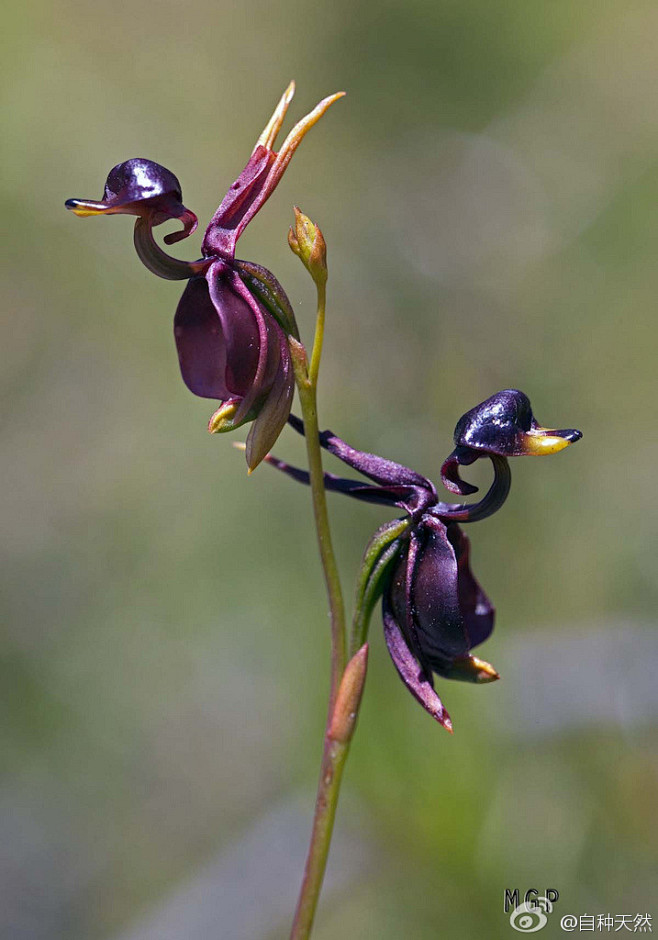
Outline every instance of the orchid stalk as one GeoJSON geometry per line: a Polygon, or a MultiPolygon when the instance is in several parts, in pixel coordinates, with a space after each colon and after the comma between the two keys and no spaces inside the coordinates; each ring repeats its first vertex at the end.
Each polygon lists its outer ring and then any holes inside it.
{"type": "Polygon", "coordinates": [[[290,940],[307,940],[311,934],[327,861],[343,774],[360,709],[367,670],[369,624],[377,603],[381,601],[384,640],[395,668],[407,689],[435,721],[452,734],[453,722],[435,687],[435,677],[483,685],[499,679],[497,669],[471,652],[492,634],[495,609],[471,570],[470,540],[462,528],[497,513],[509,496],[511,481],[509,458],[557,453],[582,437],[576,429],[545,429],[536,422],[527,396],[517,389],[504,389],[467,411],[456,424],[453,451],[441,466],[441,481],[449,493],[470,497],[478,489],[460,477],[460,470],[480,459],[490,460],[494,478],[484,496],[471,503],[441,501],[434,483],[409,467],[350,445],[331,431],[321,431],[318,415],[318,388],[325,330],[328,273],[326,244],[320,228],[298,209],[287,241],[314,281],[317,300],[315,330],[310,356],[302,341],[291,302],[276,277],[265,266],[236,258],[236,242],[273,193],[303,138],[343,92],[325,98],[291,130],[278,151],[274,149],[295,90],[292,82],[281,98],[241,171],[210,220],[202,242],[201,257],[190,262],[171,257],[156,241],[153,230],[165,221],[178,220],[183,227],[163,238],[167,246],[190,236],[197,226],[197,218],[183,203],[180,183],[171,171],[143,157],[127,160],[109,171],[102,200],[70,199],[65,205],[80,217],[123,214],[135,216],[134,243],[139,258],[157,277],[187,282],[174,316],[174,336],[183,382],[194,395],[214,400],[217,406],[208,423],[210,433],[220,434],[250,425],[244,448],[249,474],[263,461],[311,490],[317,541],[330,611],[330,666],[329,699],[311,838],[290,940]],[[379,526],[366,547],[357,580],[354,610],[349,632],[327,508],[327,491],[394,510],[397,517],[379,526]],[[304,436],[308,467],[293,467],[270,452],[286,425],[304,436]],[[340,476],[323,469],[324,451],[360,476],[340,476]],[[300,402],[301,418],[291,413],[295,388],[300,402]]]}

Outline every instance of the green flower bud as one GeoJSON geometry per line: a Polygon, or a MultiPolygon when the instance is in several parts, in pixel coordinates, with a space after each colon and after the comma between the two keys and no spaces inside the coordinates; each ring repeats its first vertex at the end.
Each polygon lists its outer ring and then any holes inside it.
{"type": "Polygon", "coordinates": [[[326,244],[321,231],[307,216],[302,213],[298,207],[294,207],[295,217],[295,226],[289,229],[288,240],[291,249],[300,259],[317,285],[325,284],[328,276],[326,253],[326,244]]]}

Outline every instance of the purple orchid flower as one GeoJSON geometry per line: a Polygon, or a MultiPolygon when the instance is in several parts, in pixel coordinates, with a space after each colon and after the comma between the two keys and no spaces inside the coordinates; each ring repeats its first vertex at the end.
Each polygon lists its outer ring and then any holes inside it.
{"type": "MultiPolygon", "coordinates": [[[[380,548],[373,556],[368,576],[381,596],[385,641],[394,664],[405,685],[428,712],[445,728],[452,732],[452,721],[434,688],[433,675],[477,683],[493,682],[500,676],[490,664],[472,655],[471,651],[485,641],[493,631],[495,611],[493,605],[473,575],[470,566],[470,541],[459,525],[484,519],[499,509],[509,494],[511,478],[507,457],[555,453],[581,438],[581,432],[573,429],[553,430],[540,427],[534,419],[528,397],[516,389],[502,390],[464,415],[455,429],[455,450],[442,466],[442,482],[451,492],[472,493],[478,489],[458,478],[458,467],[487,456],[493,464],[494,480],[481,501],[471,504],[453,504],[441,502],[431,481],[400,464],[352,448],[328,430],[319,435],[323,448],[374,482],[367,483],[325,474],[325,487],[360,500],[401,508],[408,514],[408,526],[391,540],[386,533],[400,531],[397,522],[384,525],[369,543],[380,548]]],[[[267,461],[301,483],[309,483],[308,473],[268,455],[267,461]]],[[[288,423],[303,434],[303,424],[292,414],[288,423]]]]}
{"type": "Polygon", "coordinates": [[[110,170],[102,201],[71,199],[65,205],[79,216],[106,214],[136,214],[135,246],[141,260],[154,274],[172,280],[189,279],[175,314],[174,331],[183,381],[196,396],[220,400],[220,406],[209,421],[209,430],[214,433],[231,430],[252,420],[245,453],[250,472],[255,468],[275,442],[288,417],[295,388],[287,336],[299,337],[291,304],[274,275],[261,266],[235,258],[236,243],[246,227],[274,191],[303,137],[342,93],[326,98],[293,128],[278,152],[272,149],[296,88],[291,82],[262,133],[244,169],[228,191],[205,232],[201,259],[191,263],[172,258],[162,250],[153,237],[153,228],[171,219],[180,219],[183,229],[165,236],[165,244],[172,244],[191,234],[197,226],[196,216],[183,206],[180,182],[167,168],[141,158],[126,161],[110,170]]]}

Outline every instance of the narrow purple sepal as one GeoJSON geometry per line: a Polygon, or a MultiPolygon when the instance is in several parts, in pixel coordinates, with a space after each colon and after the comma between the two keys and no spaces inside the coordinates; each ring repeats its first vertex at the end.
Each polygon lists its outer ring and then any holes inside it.
{"type": "Polygon", "coordinates": [[[431,674],[427,674],[412,654],[385,596],[383,602],[383,620],[385,641],[392,660],[403,682],[412,694],[431,716],[449,732],[453,732],[452,722],[448,713],[432,685],[431,674]]]}

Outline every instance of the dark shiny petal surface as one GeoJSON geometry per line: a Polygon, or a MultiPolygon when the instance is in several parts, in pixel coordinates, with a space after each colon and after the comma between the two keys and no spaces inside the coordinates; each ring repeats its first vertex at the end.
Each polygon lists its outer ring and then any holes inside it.
{"type": "Polygon", "coordinates": [[[210,297],[205,276],[196,276],[189,281],[179,302],[174,321],[174,333],[183,380],[189,389],[198,396],[223,400],[232,396],[226,384],[227,347],[219,315],[210,297]]]}
{"type": "MultiPolygon", "coordinates": [[[[246,396],[252,389],[260,363],[262,341],[266,336],[262,336],[253,308],[245,297],[236,292],[237,279],[220,263],[215,263],[206,275],[208,283],[210,297],[220,321],[226,344],[226,384],[230,392],[235,395],[246,396]]],[[[263,360],[268,353],[264,349],[262,355],[263,360]]],[[[267,334],[264,328],[262,333],[267,334]]]]}
{"type": "Polygon", "coordinates": [[[523,392],[513,389],[506,389],[497,393],[464,414],[457,424],[454,435],[455,445],[496,453],[505,456],[516,456],[521,453],[520,442],[523,432],[529,431],[533,422],[533,415],[529,399],[523,392]]]}
{"type": "MultiPolygon", "coordinates": [[[[507,458],[492,454],[486,454],[491,463],[494,473],[494,478],[487,492],[478,502],[469,504],[450,504],[439,502],[429,508],[428,513],[441,519],[444,524],[452,522],[470,523],[484,519],[496,512],[504,503],[509,493],[511,484],[511,474],[507,458]]],[[[455,458],[454,453],[449,460],[455,458]]],[[[461,449],[457,447],[456,453],[461,449]]]]}
{"type": "Polygon", "coordinates": [[[419,548],[412,577],[410,603],[422,652],[428,661],[449,659],[469,653],[469,645],[459,604],[457,559],[452,545],[447,537],[446,528],[439,520],[425,516],[416,531],[419,542],[419,548]]]}
{"type": "Polygon", "coordinates": [[[104,192],[104,202],[133,202],[166,195],[171,196],[177,202],[182,203],[182,193],[181,186],[176,176],[166,168],[145,158],[134,158],[114,166],[107,177],[104,192]]]}
{"type": "Polygon", "coordinates": [[[453,547],[457,559],[458,573],[458,590],[459,604],[468,638],[469,650],[486,640],[492,632],[495,618],[495,611],[491,602],[473,575],[470,566],[470,540],[456,524],[452,524],[447,527],[447,537],[453,547]]]}
{"type": "Polygon", "coordinates": [[[555,430],[540,427],[534,417],[528,396],[516,389],[506,389],[497,393],[464,414],[456,426],[454,439],[459,449],[469,448],[475,451],[508,457],[557,453],[583,436],[577,429],[563,429],[555,430]]]}
{"type": "Polygon", "coordinates": [[[422,668],[412,654],[385,595],[382,608],[385,641],[392,660],[399,675],[407,688],[428,713],[447,730],[452,732],[452,723],[448,713],[433,687],[430,676],[422,668]]]}

